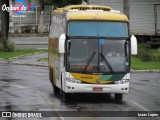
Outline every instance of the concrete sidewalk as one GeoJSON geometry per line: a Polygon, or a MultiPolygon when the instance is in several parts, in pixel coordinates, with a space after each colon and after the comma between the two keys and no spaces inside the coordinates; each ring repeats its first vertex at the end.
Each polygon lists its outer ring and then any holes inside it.
{"type": "Polygon", "coordinates": [[[41,66],[48,67],[48,61],[40,61],[40,59],[47,58],[48,58],[48,53],[39,52],[39,53],[30,54],[23,56],[21,56],[9,59],[10,60],[1,59],[0,62],[1,63],[15,64],[22,65],[26,65],[37,66],[41,66]]]}

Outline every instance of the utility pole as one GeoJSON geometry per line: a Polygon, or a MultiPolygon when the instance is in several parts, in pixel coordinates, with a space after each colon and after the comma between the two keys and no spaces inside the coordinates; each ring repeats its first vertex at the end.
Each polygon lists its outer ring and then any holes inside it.
{"type": "Polygon", "coordinates": [[[0,3],[0,7],[1,21],[1,27],[0,25],[1,29],[1,34],[3,35],[2,39],[2,43],[4,51],[8,51],[8,40],[9,26],[9,12],[5,10],[2,10],[2,6],[5,5],[8,7],[9,7],[9,0],[1,0],[0,3]]]}

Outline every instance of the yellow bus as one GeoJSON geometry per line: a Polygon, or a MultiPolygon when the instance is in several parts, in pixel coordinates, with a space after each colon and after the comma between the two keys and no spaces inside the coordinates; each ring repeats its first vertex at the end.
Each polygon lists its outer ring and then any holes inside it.
{"type": "Polygon", "coordinates": [[[129,90],[130,70],[130,59],[131,54],[137,54],[137,42],[135,37],[129,34],[129,21],[126,15],[123,14],[118,11],[114,10],[110,7],[105,6],[89,5],[71,5],[63,8],[59,8],[53,11],[51,21],[50,31],[48,44],[49,68],[49,72],[50,80],[53,86],[54,93],[61,93],[64,99],[66,99],[68,95],[75,93],[106,93],[110,93],[115,95],[115,100],[121,101],[123,97],[123,94],[127,94],[129,90]]]}

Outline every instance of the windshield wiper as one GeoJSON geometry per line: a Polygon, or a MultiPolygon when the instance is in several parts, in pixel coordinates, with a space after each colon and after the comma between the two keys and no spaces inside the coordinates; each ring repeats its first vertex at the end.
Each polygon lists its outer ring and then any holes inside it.
{"type": "Polygon", "coordinates": [[[85,72],[88,66],[94,57],[96,53],[97,52],[93,52],[91,56],[88,61],[83,70],[83,72],[85,72]]]}
{"type": "Polygon", "coordinates": [[[107,60],[101,52],[100,54],[101,58],[102,58],[108,67],[112,74],[114,72],[111,66],[107,60]]]}

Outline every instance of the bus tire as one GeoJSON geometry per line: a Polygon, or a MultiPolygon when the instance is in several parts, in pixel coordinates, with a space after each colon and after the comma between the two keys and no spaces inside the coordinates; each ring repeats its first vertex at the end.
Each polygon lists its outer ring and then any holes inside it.
{"type": "Polygon", "coordinates": [[[66,93],[62,91],[62,101],[65,102],[71,98],[71,94],[70,93],[66,93]]]}
{"type": "Polygon", "coordinates": [[[115,100],[118,101],[122,101],[123,95],[124,94],[115,94],[115,100]]]}
{"type": "Polygon", "coordinates": [[[59,94],[60,93],[60,89],[55,85],[52,84],[53,88],[54,95],[55,94],[59,94]]]}
{"type": "Polygon", "coordinates": [[[51,84],[52,82],[53,76],[53,72],[51,67],[50,66],[49,73],[49,77],[51,84]]]}

